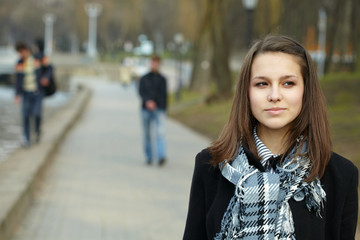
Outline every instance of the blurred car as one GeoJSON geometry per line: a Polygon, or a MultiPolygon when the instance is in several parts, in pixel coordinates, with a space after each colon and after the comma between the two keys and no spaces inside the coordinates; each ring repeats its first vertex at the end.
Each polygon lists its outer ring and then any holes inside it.
{"type": "Polygon", "coordinates": [[[15,47],[9,46],[0,46],[0,84],[12,84],[14,78],[15,70],[15,65],[17,61],[18,57],[17,53],[14,48],[15,47]]]}

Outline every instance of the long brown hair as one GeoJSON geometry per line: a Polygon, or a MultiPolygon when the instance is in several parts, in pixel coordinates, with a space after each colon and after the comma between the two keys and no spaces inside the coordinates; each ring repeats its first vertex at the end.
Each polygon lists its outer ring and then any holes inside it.
{"type": "Polygon", "coordinates": [[[280,52],[292,55],[297,59],[301,69],[302,76],[304,80],[304,92],[302,102],[302,108],[300,113],[292,123],[286,136],[288,140],[285,147],[286,150],[284,155],[288,154],[296,144],[296,140],[300,135],[304,136],[303,141],[307,140],[308,148],[308,156],[312,162],[312,168],[307,180],[311,180],[318,176],[322,177],[332,153],[332,145],[326,107],[325,99],[318,80],[315,67],[308,52],[297,41],[285,36],[273,36],[269,35],[262,40],[255,42],[247,54],[242,64],[229,118],[219,136],[209,148],[213,157],[212,164],[216,165],[226,159],[230,162],[238,149],[238,144],[240,143],[247,147],[257,156],[257,151],[253,136],[253,130],[258,122],[253,116],[250,109],[249,94],[251,68],[254,58],[261,53],[272,52],[280,52]]]}

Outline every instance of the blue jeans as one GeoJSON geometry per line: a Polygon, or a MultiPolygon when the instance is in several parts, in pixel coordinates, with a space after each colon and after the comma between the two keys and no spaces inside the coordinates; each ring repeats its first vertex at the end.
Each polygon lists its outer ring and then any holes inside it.
{"type": "Polygon", "coordinates": [[[30,143],[30,121],[31,117],[34,117],[35,123],[35,131],[38,136],[40,135],[41,129],[42,107],[42,102],[43,96],[42,92],[38,91],[36,92],[24,92],[22,96],[22,113],[23,129],[23,133],[26,143],[30,143]]]}
{"type": "Polygon", "coordinates": [[[165,138],[166,118],[166,112],[163,110],[157,110],[151,111],[142,109],[142,118],[144,134],[143,135],[144,149],[146,157],[147,162],[150,164],[153,158],[152,137],[151,131],[153,126],[155,125],[155,138],[156,142],[157,156],[159,160],[166,158],[166,142],[165,138]]]}

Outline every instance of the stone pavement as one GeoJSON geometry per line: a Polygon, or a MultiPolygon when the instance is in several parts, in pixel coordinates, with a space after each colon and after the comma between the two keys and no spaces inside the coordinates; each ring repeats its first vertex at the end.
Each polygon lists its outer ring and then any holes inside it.
{"type": "Polygon", "coordinates": [[[141,128],[139,109],[140,104],[134,87],[124,88],[119,83],[109,82],[98,77],[78,77],[74,80],[86,82],[93,90],[92,98],[85,113],[65,139],[54,158],[52,165],[47,171],[41,183],[33,204],[15,234],[13,240],[71,240],[92,239],[141,240],[145,239],[162,240],[181,239],[185,222],[192,172],[196,153],[208,145],[210,141],[168,118],[167,126],[168,152],[168,162],[163,168],[155,164],[150,166],[145,165],[142,149],[141,128]]]}

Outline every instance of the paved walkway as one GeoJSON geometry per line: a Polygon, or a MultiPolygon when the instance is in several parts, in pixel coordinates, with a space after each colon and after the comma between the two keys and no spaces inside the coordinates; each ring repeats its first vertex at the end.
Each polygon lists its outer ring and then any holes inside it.
{"type": "Polygon", "coordinates": [[[66,138],[45,177],[41,187],[38,192],[34,203],[15,235],[14,240],[82,240],[100,239],[105,240],[113,239],[120,240],[140,240],[147,239],[160,240],[181,239],[185,222],[191,178],[192,174],[195,154],[210,143],[208,139],[201,137],[190,130],[169,119],[167,127],[168,151],[168,164],[161,168],[156,165],[146,166],[142,151],[141,134],[139,108],[139,102],[134,88],[125,89],[119,84],[109,82],[104,79],[84,77],[77,77],[76,81],[86,81],[93,88],[94,93],[87,110],[74,128],[66,138]]]}

